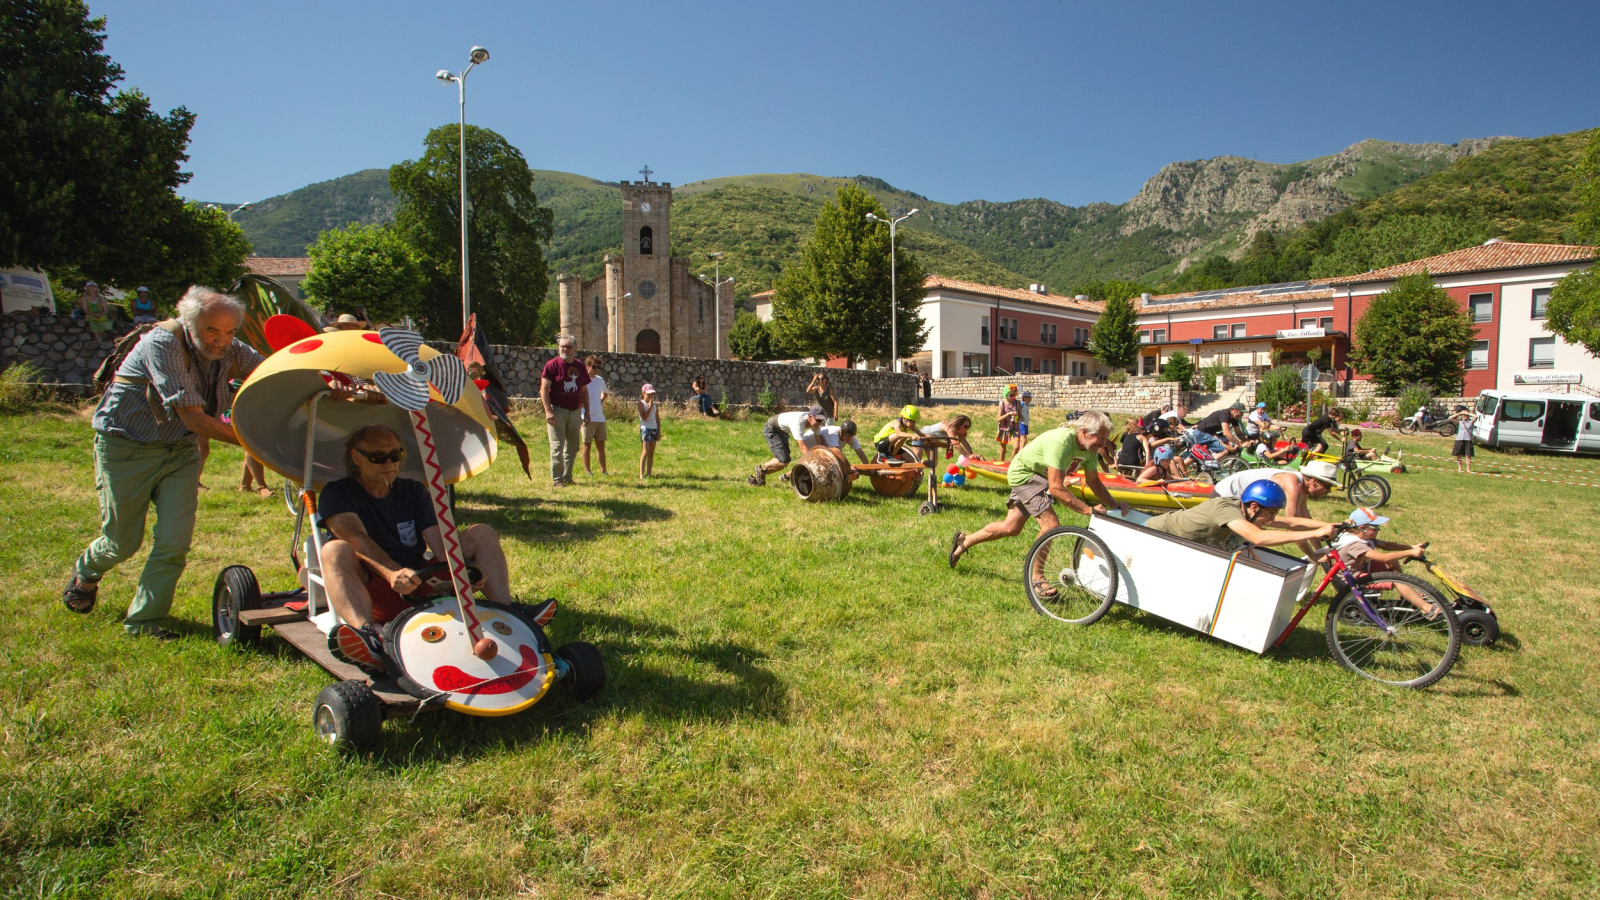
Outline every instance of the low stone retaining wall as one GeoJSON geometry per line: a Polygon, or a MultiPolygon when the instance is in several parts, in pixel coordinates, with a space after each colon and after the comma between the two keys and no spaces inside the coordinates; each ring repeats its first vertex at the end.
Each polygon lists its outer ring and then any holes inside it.
{"type": "Polygon", "coordinates": [[[1049,375],[1021,375],[1012,377],[996,377],[937,379],[932,384],[933,397],[944,399],[968,399],[986,402],[998,402],[1007,384],[1016,384],[1020,389],[1032,391],[1034,406],[1094,410],[1111,413],[1142,414],[1167,404],[1193,405],[1195,395],[1179,390],[1177,383],[1137,379],[1118,384],[1071,376],[1049,375]]]}
{"type": "Polygon", "coordinates": [[[19,362],[30,363],[42,371],[41,381],[49,384],[80,385],[85,393],[89,390],[95,369],[111,352],[117,339],[132,328],[127,325],[114,326],[110,332],[92,333],[83,322],[64,316],[57,316],[50,319],[34,316],[11,314],[0,316],[0,372],[19,362]]]}

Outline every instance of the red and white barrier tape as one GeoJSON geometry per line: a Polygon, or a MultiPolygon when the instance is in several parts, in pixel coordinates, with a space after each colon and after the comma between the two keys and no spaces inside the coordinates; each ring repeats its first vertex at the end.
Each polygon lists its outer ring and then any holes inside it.
{"type": "MultiPolygon", "coordinates": [[[[1561,474],[1572,474],[1574,470],[1554,467],[1498,462],[1494,462],[1495,467],[1526,469],[1530,470],[1554,472],[1561,474]]],[[[1435,456],[1406,453],[1401,461],[1412,459],[1425,459],[1445,461],[1453,461],[1456,457],[1444,456],[1435,456]]],[[[1585,472],[1582,474],[1592,474],[1600,476],[1600,472],[1591,473],[1585,472]]]]}
{"type": "Polygon", "coordinates": [[[1443,467],[1425,466],[1417,465],[1413,466],[1407,465],[1413,468],[1459,474],[1544,483],[1578,486],[1600,487],[1600,483],[1579,482],[1539,478],[1516,474],[1504,474],[1485,472],[1467,472],[1451,470],[1443,467]]]}

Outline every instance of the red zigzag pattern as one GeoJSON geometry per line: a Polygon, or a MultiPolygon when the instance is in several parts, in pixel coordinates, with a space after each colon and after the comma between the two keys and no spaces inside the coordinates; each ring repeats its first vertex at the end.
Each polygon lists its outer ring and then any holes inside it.
{"type": "Polygon", "coordinates": [[[470,587],[466,582],[456,527],[447,499],[447,490],[442,480],[442,470],[437,460],[436,449],[424,410],[411,411],[413,426],[423,451],[423,461],[431,496],[440,525],[442,541],[459,605],[467,624],[470,640],[475,644],[481,637],[481,624],[475,614],[474,606],[470,598],[470,587]]]}

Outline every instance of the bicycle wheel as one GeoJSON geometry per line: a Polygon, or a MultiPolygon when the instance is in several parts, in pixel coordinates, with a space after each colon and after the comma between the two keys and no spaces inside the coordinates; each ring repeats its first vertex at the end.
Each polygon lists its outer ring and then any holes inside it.
{"type": "Polygon", "coordinates": [[[1376,509],[1386,504],[1390,498],[1391,490],[1389,483],[1379,475],[1363,475],[1353,480],[1347,490],[1347,498],[1354,507],[1376,509]]]}
{"type": "Polygon", "coordinates": [[[1381,628],[1366,615],[1357,598],[1347,590],[1334,598],[1326,618],[1325,631],[1330,653],[1342,666],[1366,678],[1393,686],[1421,688],[1435,683],[1449,671],[1458,657],[1461,637],[1457,615],[1437,588],[1423,579],[1400,573],[1381,573],[1362,589],[1368,596],[1368,602],[1384,624],[1381,628]],[[1423,600],[1439,611],[1431,620],[1402,596],[1401,586],[1414,590],[1423,600]]]}
{"type": "Polygon", "coordinates": [[[1041,534],[1027,554],[1024,565],[1024,580],[1029,601],[1038,613],[1066,624],[1091,625],[1104,615],[1115,599],[1118,582],[1118,573],[1109,548],[1099,537],[1086,529],[1072,526],[1062,526],[1041,534]]]}
{"type": "Polygon", "coordinates": [[[1232,457],[1224,459],[1220,462],[1219,467],[1223,476],[1225,477],[1233,475],[1251,468],[1251,464],[1247,461],[1238,457],[1232,457]]]}

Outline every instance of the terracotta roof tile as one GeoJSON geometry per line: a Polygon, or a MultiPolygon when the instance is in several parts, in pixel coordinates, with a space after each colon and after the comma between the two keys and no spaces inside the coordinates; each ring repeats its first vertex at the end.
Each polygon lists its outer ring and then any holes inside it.
{"type": "Polygon", "coordinates": [[[270,277],[291,276],[303,276],[308,273],[311,261],[309,257],[247,257],[243,263],[251,273],[270,277]]]}
{"type": "Polygon", "coordinates": [[[1030,291],[956,280],[934,275],[926,278],[924,285],[927,290],[947,289],[979,294],[986,296],[1047,305],[1096,313],[1103,311],[1103,304],[1094,301],[1078,300],[1074,296],[1035,293],[1030,291]]]}
{"type": "Polygon", "coordinates": [[[1194,297],[1206,292],[1197,291],[1174,294],[1153,296],[1151,302],[1135,301],[1135,308],[1139,315],[1206,309],[1215,309],[1312,301],[1332,298],[1335,292],[1329,287],[1309,287],[1305,290],[1283,293],[1261,294],[1258,288],[1242,288],[1237,291],[1187,303],[1182,302],[1183,298],[1194,297]]]}
{"type": "Polygon", "coordinates": [[[1353,284],[1392,280],[1407,275],[1425,272],[1433,276],[1522,268],[1573,262],[1593,261],[1600,253],[1594,246],[1505,242],[1496,240],[1485,244],[1396,265],[1356,275],[1317,280],[1319,284],[1353,284]]]}

